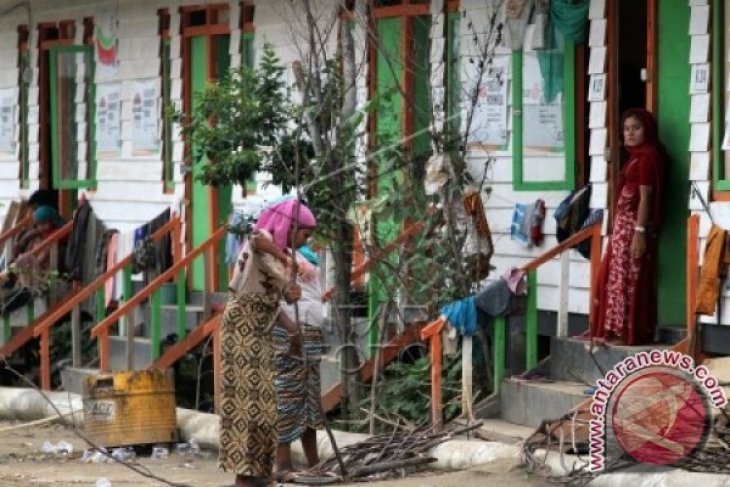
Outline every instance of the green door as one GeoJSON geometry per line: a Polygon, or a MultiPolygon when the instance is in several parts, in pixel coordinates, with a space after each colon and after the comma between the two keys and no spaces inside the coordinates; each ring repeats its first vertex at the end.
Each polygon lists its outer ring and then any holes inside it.
{"type": "Polygon", "coordinates": [[[689,156],[687,152],[690,136],[689,114],[690,110],[690,96],[687,88],[690,83],[690,70],[688,65],[690,42],[687,30],[691,10],[686,3],[672,0],[660,0],[658,11],[658,100],[657,115],[660,140],[664,143],[669,155],[665,168],[662,226],[659,238],[658,267],[658,325],[684,325],[686,304],[685,296],[686,288],[686,240],[688,209],[688,194],[689,156]]]}
{"type": "MultiPolygon", "coordinates": [[[[204,165],[210,163],[194,146],[191,148],[192,160],[191,203],[191,241],[193,248],[203,243],[218,227],[226,222],[231,210],[231,186],[212,188],[198,181],[198,177],[204,165]]],[[[230,63],[228,35],[203,36],[195,36],[190,39],[190,72],[193,101],[192,105],[195,110],[198,93],[203,90],[209,81],[218,79],[226,73],[230,63]]],[[[201,257],[192,264],[192,290],[203,290],[205,280],[204,261],[201,257]]],[[[224,255],[224,244],[221,243],[216,261],[219,289],[224,289],[227,281],[227,271],[224,255]]]]}

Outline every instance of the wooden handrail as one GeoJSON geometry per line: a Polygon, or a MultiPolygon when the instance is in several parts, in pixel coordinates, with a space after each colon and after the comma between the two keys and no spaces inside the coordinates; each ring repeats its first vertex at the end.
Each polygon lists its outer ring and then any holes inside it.
{"type": "Polygon", "coordinates": [[[113,323],[117,321],[154,292],[164,284],[178,272],[209,248],[217,244],[222,237],[226,234],[227,228],[224,225],[217,230],[205,241],[195,249],[190,252],[182,259],[169,268],[151,282],[144,288],[98,324],[91,331],[91,336],[96,337],[105,332],[108,327],[113,323]]]}
{"type": "Polygon", "coordinates": [[[598,222],[592,226],[578,231],[567,239],[555,246],[526,264],[521,269],[527,272],[534,270],[558,255],[580,243],[592,237],[596,231],[596,228],[601,228],[603,222],[598,222]]]}
{"type": "Polygon", "coordinates": [[[32,221],[32,218],[29,214],[19,221],[12,227],[6,231],[0,234],[0,245],[2,245],[9,239],[14,237],[24,229],[30,225],[32,221]]]}
{"type": "MultiPolygon", "coordinates": [[[[82,302],[89,298],[112,277],[126,266],[132,262],[133,255],[129,254],[91,282],[72,298],[64,302],[64,304],[37,324],[35,328],[35,337],[39,336],[44,331],[49,329],[61,318],[82,302]]],[[[163,238],[174,229],[180,217],[175,216],[167,223],[158,229],[150,238],[155,242],[163,238]]]]}
{"type": "Polygon", "coordinates": [[[60,240],[68,236],[72,232],[73,228],[73,221],[69,221],[60,228],[55,231],[45,239],[37,246],[30,251],[33,256],[37,257],[43,252],[49,249],[60,240]]]}
{"type": "MultiPolygon", "coordinates": [[[[430,342],[429,353],[431,357],[431,416],[433,425],[439,427],[442,420],[442,397],[441,392],[442,358],[442,346],[440,334],[445,326],[445,320],[440,316],[422,329],[420,335],[422,339],[430,342]]],[[[602,222],[598,222],[590,227],[581,230],[562,242],[534,259],[521,268],[524,272],[533,273],[542,265],[562,253],[580,243],[592,237],[596,237],[591,246],[591,268],[590,285],[592,294],[597,283],[598,262],[600,258],[600,239],[602,222]]],[[[495,385],[501,381],[501,377],[497,377],[497,369],[503,370],[503,364],[497,363],[495,353],[495,361],[493,365],[495,372],[495,385]]],[[[535,314],[533,326],[525,326],[531,328],[536,335],[537,331],[536,314],[535,314]]],[[[533,344],[533,352],[536,357],[536,337],[533,344]]],[[[529,342],[526,346],[529,356],[529,342]]],[[[536,298],[532,305],[536,306],[536,298]]],[[[528,335],[527,342],[531,339],[528,335]]]]}
{"type": "MultiPolygon", "coordinates": [[[[351,281],[354,281],[366,273],[383,258],[388,255],[401,245],[407,241],[412,237],[422,231],[425,225],[421,221],[408,227],[401,232],[398,237],[387,245],[380,251],[377,252],[369,259],[354,269],[351,274],[351,281]]],[[[331,299],[336,288],[333,286],[322,295],[322,301],[326,302],[331,299]]]]}

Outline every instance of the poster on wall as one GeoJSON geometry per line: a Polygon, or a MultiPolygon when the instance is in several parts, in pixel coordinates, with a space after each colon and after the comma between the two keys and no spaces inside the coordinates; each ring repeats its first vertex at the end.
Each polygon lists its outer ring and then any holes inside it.
{"type": "Polygon", "coordinates": [[[160,108],[160,100],[158,86],[158,80],[154,78],[134,81],[132,96],[132,150],[135,155],[143,155],[157,153],[161,143],[159,130],[160,108]]]}
{"type": "Polygon", "coordinates": [[[561,152],[564,148],[563,103],[564,96],[561,90],[554,89],[550,97],[546,96],[546,83],[543,77],[536,52],[525,52],[523,56],[523,146],[526,150],[556,152],[561,152]]]}
{"type": "Polygon", "coordinates": [[[16,126],[15,113],[17,98],[15,89],[2,89],[0,92],[0,154],[9,155],[14,155],[16,148],[16,126]]]}
{"type": "Polygon", "coordinates": [[[98,14],[95,19],[94,45],[97,77],[101,79],[116,77],[118,70],[118,18],[116,8],[103,8],[98,14]]]}
{"type": "MultiPolygon", "coordinates": [[[[469,143],[481,144],[490,146],[505,147],[508,141],[508,93],[509,69],[511,60],[509,55],[499,55],[494,58],[491,71],[483,75],[478,90],[477,99],[468,138],[469,143]]],[[[478,80],[478,74],[472,74],[472,78],[466,84],[471,87],[466,94],[467,99],[472,95],[475,84],[478,80]]]]}
{"type": "Polygon", "coordinates": [[[121,112],[121,87],[120,83],[103,83],[96,86],[96,146],[97,154],[101,156],[107,155],[117,155],[121,148],[121,122],[120,118],[121,112]]]}

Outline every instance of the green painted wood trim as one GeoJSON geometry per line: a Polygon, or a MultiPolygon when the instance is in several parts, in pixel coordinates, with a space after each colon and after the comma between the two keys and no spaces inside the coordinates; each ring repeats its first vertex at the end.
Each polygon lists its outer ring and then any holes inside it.
{"type": "Polygon", "coordinates": [[[513,156],[513,189],[523,191],[572,190],[575,186],[576,174],[575,167],[576,159],[575,142],[576,138],[575,101],[575,44],[565,37],[564,58],[564,81],[563,114],[565,178],[561,181],[524,181],[523,116],[523,63],[524,57],[522,51],[514,51],[512,57],[512,84],[513,126],[512,138],[513,156]]]}
{"type": "Polygon", "coordinates": [[[4,317],[3,315],[3,343],[8,343],[12,336],[12,329],[9,315],[5,315],[4,317]]]}
{"type": "MultiPolygon", "coordinates": [[[[52,180],[56,189],[93,189],[96,185],[96,164],[95,119],[95,94],[96,90],[94,80],[95,66],[93,52],[93,46],[81,45],[71,46],[52,46],[49,52],[50,64],[50,78],[51,132],[52,180]],[[87,140],[87,175],[83,178],[70,179],[62,178],[60,167],[60,143],[57,123],[59,112],[58,84],[57,80],[58,68],[58,55],[64,53],[83,53],[86,71],[86,104],[87,110],[86,114],[87,140]]],[[[74,134],[77,129],[74,123],[74,134]]]]}
{"type": "Polygon", "coordinates": [[[171,75],[171,59],[170,55],[171,47],[171,43],[170,39],[162,39],[161,43],[162,83],[162,106],[163,128],[162,152],[163,172],[163,186],[166,193],[175,189],[174,174],[174,164],[172,158],[173,149],[172,130],[172,116],[171,88],[172,84],[171,75]]]}
{"type": "Polygon", "coordinates": [[[523,78],[523,55],[522,51],[514,51],[512,54],[512,62],[511,66],[512,74],[512,131],[513,185],[514,189],[522,189],[523,181],[523,78]]]}
{"type": "Polygon", "coordinates": [[[181,340],[185,338],[187,332],[186,327],[186,277],[185,270],[181,269],[178,273],[176,281],[177,305],[177,320],[178,340],[181,340]]]}
{"type": "Polygon", "coordinates": [[[158,359],[160,355],[161,329],[162,310],[161,305],[161,289],[159,288],[150,295],[151,319],[150,339],[151,345],[151,359],[154,361],[158,359]]]}
{"type": "Polygon", "coordinates": [[[505,375],[506,341],[506,317],[495,317],[493,325],[493,378],[494,382],[493,391],[495,394],[501,390],[501,385],[505,375]]]}
{"type": "Polygon", "coordinates": [[[446,95],[445,99],[446,103],[445,112],[447,117],[445,127],[446,138],[444,146],[448,150],[457,149],[461,141],[460,133],[461,129],[461,100],[462,88],[460,76],[460,32],[461,12],[454,12],[447,15],[446,59],[447,79],[446,95]]]}
{"type": "Polygon", "coordinates": [[[537,353],[538,331],[537,286],[537,272],[534,270],[527,273],[527,287],[528,291],[527,300],[525,339],[526,370],[531,370],[537,365],[538,357],[537,353]]]}
{"type": "MultiPolygon", "coordinates": [[[[688,61],[690,55],[691,41],[687,28],[690,22],[691,10],[687,2],[677,2],[673,0],[659,0],[657,24],[659,35],[657,64],[660,68],[657,74],[657,108],[656,113],[660,140],[664,143],[668,154],[662,190],[665,196],[662,207],[663,216],[658,243],[658,324],[662,326],[686,326],[686,267],[680,264],[686,260],[687,231],[690,161],[688,151],[691,135],[691,126],[688,122],[691,110],[690,79],[690,68],[688,61]]],[[[722,91],[724,86],[716,86],[722,91]]]]}
{"type": "Polygon", "coordinates": [[[724,173],[722,141],[725,124],[723,107],[724,103],[723,89],[725,76],[723,71],[724,41],[725,37],[723,24],[724,16],[724,2],[711,2],[712,14],[712,88],[712,121],[713,189],[721,191],[730,190],[730,181],[724,173]]]}
{"type": "Polygon", "coordinates": [[[28,121],[29,113],[29,96],[30,82],[26,80],[23,74],[30,64],[30,53],[26,51],[20,54],[20,75],[19,96],[20,108],[19,112],[20,132],[20,142],[21,146],[20,153],[21,157],[20,164],[20,187],[26,189],[30,187],[30,170],[29,147],[29,125],[28,121]]]}
{"type": "Polygon", "coordinates": [[[101,286],[95,293],[95,310],[96,318],[97,322],[101,322],[105,318],[106,314],[105,286],[101,286]]]}
{"type": "MultiPolygon", "coordinates": [[[[243,66],[252,69],[255,67],[255,47],[254,49],[255,35],[253,32],[245,32],[241,34],[240,46],[241,62],[243,66]]],[[[246,182],[246,192],[253,192],[257,190],[256,174],[254,172],[246,182]]]]}
{"type": "MultiPolygon", "coordinates": [[[[128,265],[123,268],[122,287],[122,297],[124,302],[130,300],[133,294],[132,275],[132,270],[130,265],[128,265]]],[[[120,336],[124,332],[126,332],[126,327],[130,322],[126,314],[123,321],[125,330],[119,329],[120,336]]]]}
{"type": "Polygon", "coordinates": [[[96,131],[95,117],[96,109],[96,92],[95,71],[94,46],[84,46],[85,50],[88,75],[87,85],[86,83],[87,97],[87,147],[88,179],[84,182],[86,186],[91,189],[96,188],[97,182],[96,178],[97,170],[96,141],[95,137],[96,131]]]}

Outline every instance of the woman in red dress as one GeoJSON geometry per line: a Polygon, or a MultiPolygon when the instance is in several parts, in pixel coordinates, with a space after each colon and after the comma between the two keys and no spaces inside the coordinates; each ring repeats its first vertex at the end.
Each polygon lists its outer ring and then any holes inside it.
{"type": "Polygon", "coordinates": [[[594,296],[591,335],[595,342],[634,345],[649,343],[653,341],[657,318],[657,235],[661,214],[661,192],[666,152],[657,137],[657,126],[654,116],[642,107],[627,110],[622,117],[624,145],[630,155],[621,172],[615,206],[612,234],[600,270],[598,288],[594,296]]]}

